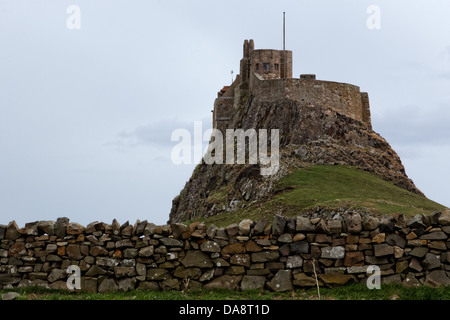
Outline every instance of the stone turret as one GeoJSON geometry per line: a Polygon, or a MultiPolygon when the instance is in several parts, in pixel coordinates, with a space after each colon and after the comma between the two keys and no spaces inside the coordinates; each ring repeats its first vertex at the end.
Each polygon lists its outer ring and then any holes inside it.
{"type": "Polygon", "coordinates": [[[250,57],[254,49],[254,43],[253,39],[249,39],[251,40],[246,40],[244,41],[243,50],[243,57],[240,62],[240,73],[243,82],[249,81],[251,69],[250,70],[251,62],[250,57]]]}

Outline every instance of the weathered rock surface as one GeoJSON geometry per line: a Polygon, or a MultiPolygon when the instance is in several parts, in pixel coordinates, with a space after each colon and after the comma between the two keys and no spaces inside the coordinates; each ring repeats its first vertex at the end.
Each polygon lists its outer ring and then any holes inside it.
{"type": "Polygon", "coordinates": [[[195,250],[189,250],[184,258],[181,262],[185,267],[196,267],[209,268],[213,267],[213,264],[210,259],[206,254],[201,251],[195,250]]]}
{"type": "Polygon", "coordinates": [[[434,270],[427,275],[425,284],[432,287],[449,286],[450,284],[450,280],[446,272],[442,270],[434,270]]]}
{"type": "Polygon", "coordinates": [[[268,287],[277,292],[288,291],[292,290],[293,289],[292,276],[292,271],[288,270],[279,270],[273,278],[272,280],[267,283],[268,287]]]}
{"type": "Polygon", "coordinates": [[[15,292],[8,292],[3,294],[2,295],[2,300],[6,301],[9,300],[16,300],[20,295],[19,293],[15,292]]]}
{"type": "Polygon", "coordinates": [[[98,288],[98,292],[101,293],[106,293],[111,292],[118,291],[118,285],[117,285],[115,280],[110,278],[105,278],[100,284],[98,288]]]}
{"type": "Polygon", "coordinates": [[[238,285],[242,278],[242,276],[236,276],[224,275],[211,281],[204,286],[204,288],[208,290],[215,289],[223,289],[232,290],[236,289],[238,285]]]}
{"type": "Polygon", "coordinates": [[[241,283],[241,290],[260,290],[264,289],[264,286],[266,281],[266,277],[262,276],[244,276],[241,283]]]}
{"type": "Polygon", "coordinates": [[[337,246],[335,247],[325,247],[321,249],[321,258],[328,259],[343,259],[345,256],[345,248],[341,246],[337,246]]]}

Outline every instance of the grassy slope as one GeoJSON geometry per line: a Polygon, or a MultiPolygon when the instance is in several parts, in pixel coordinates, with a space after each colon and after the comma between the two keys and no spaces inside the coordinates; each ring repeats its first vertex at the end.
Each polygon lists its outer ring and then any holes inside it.
{"type": "Polygon", "coordinates": [[[247,218],[258,220],[264,218],[270,218],[275,213],[280,213],[286,216],[294,216],[300,213],[320,207],[332,210],[342,207],[347,208],[361,209],[374,214],[387,215],[398,212],[409,216],[421,213],[429,213],[446,208],[435,202],[407,191],[369,173],[352,167],[342,166],[319,165],[296,170],[281,179],[275,189],[276,195],[259,205],[242,209],[233,214],[225,213],[201,220],[221,226],[247,218]]]}

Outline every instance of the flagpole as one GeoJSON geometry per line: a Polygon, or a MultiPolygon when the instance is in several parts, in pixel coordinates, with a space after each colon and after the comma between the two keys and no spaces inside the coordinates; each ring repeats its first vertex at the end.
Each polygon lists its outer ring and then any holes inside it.
{"type": "Polygon", "coordinates": [[[286,78],[286,59],[285,36],[285,12],[283,12],[283,78],[286,78]]]}
{"type": "Polygon", "coordinates": [[[283,12],[283,51],[285,51],[285,12],[283,12]]]}

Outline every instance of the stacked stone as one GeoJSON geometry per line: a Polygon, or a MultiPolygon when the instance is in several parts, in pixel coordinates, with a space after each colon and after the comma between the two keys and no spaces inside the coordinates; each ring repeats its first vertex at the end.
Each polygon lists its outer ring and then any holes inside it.
{"type": "Polygon", "coordinates": [[[14,221],[5,226],[0,224],[0,288],[32,286],[36,285],[67,290],[66,281],[70,275],[66,271],[69,266],[76,265],[81,269],[81,290],[92,292],[127,291],[135,288],[155,290],[218,289],[268,289],[274,291],[285,291],[303,287],[343,285],[352,282],[365,282],[368,276],[367,269],[373,264],[380,268],[382,283],[401,283],[407,286],[427,285],[431,286],[450,285],[450,239],[450,211],[444,211],[425,216],[418,215],[408,221],[400,213],[383,220],[354,212],[347,212],[342,219],[325,220],[321,218],[309,219],[305,217],[287,218],[277,214],[270,223],[266,220],[255,222],[248,220],[222,228],[197,222],[187,225],[178,223],[170,225],[158,226],[146,221],[120,225],[116,220],[109,224],[94,222],[85,227],[61,217],[56,221],[41,221],[27,224],[20,230],[14,221]]]}

